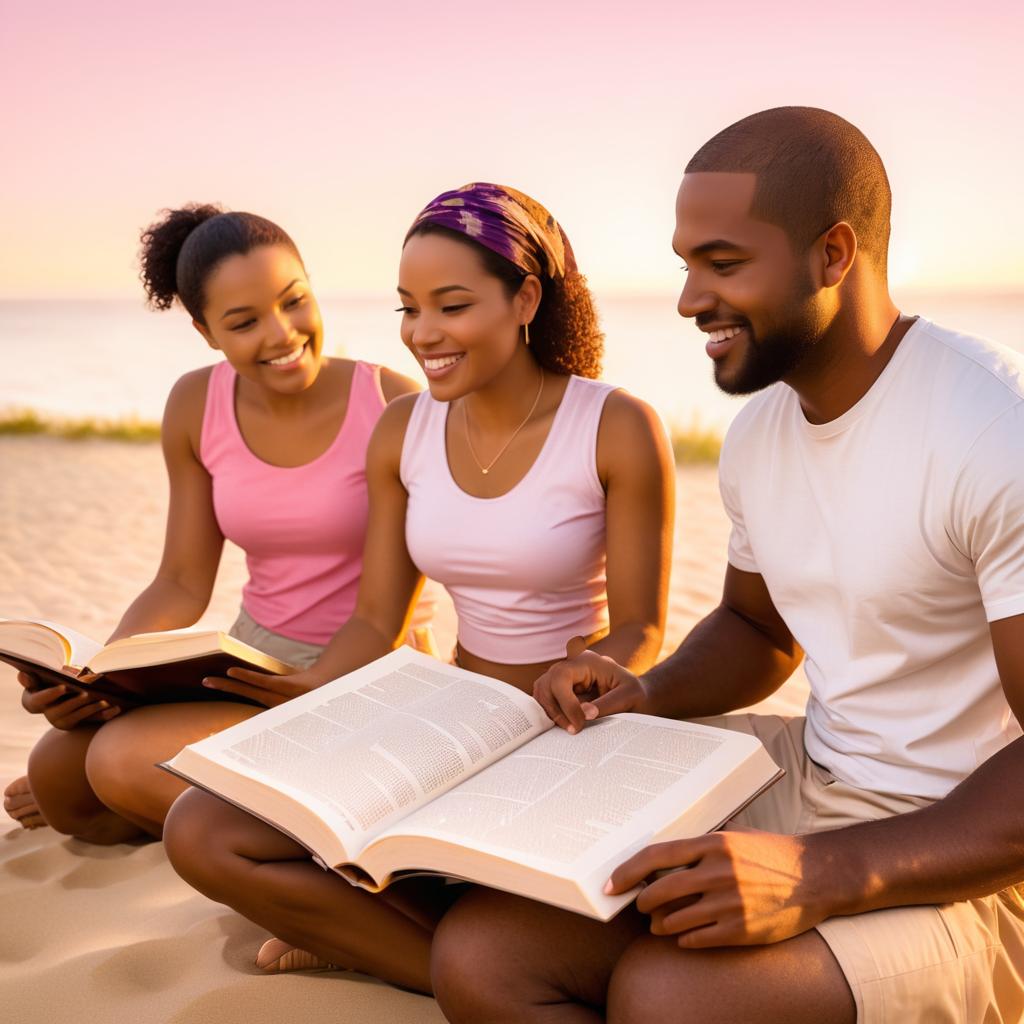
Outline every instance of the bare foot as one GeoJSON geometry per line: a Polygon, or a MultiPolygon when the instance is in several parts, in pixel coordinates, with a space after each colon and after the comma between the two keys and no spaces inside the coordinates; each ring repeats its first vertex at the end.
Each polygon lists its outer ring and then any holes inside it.
{"type": "Polygon", "coordinates": [[[30,830],[47,825],[31,792],[27,778],[22,776],[9,784],[4,791],[4,808],[8,815],[23,827],[30,830]]]}
{"type": "Polygon", "coordinates": [[[336,965],[323,960],[311,953],[293,946],[277,938],[272,938],[263,943],[257,955],[256,966],[269,973],[305,970],[326,970],[341,969],[336,965]]]}

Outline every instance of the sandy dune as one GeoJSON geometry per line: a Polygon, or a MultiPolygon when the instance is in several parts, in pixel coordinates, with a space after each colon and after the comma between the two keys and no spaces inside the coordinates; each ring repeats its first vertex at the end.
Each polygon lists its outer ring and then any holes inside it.
{"type": "MultiPolygon", "coordinates": [[[[84,1019],[110,1024],[145,1022],[279,1024],[283,1022],[441,1022],[435,1003],[352,974],[262,976],[251,964],[265,932],[192,891],[172,872],[159,844],[98,848],[59,836],[47,828],[28,833],[0,820],[0,1006],[5,1020],[24,1024],[84,1019]]],[[[162,542],[166,487],[158,446],[0,437],[0,615],[51,618],[103,639],[155,569],[162,542]]],[[[681,470],[667,650],[719,599],[729,525],[720,506],[713,468],[681,470]]],[[[22,772],[26,754],[46,724],[22,712],[12,669],[0,664],[0,787],[22,772]]],[[[234,618],[245,570],[239,551],[227,550],[205,625],[226,627],[234,618]]],[[[805,693],[803,679],[793,679],[769,704],[770,709],[800,714],[805,693]]],[[[449,650],[455,634],[451,607],[443,604],[435,627],[442,650],[449,650]]]]}

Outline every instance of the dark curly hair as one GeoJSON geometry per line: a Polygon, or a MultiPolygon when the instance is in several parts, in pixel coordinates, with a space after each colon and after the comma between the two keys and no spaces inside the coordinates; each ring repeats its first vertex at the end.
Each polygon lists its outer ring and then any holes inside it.
{"type": "MultiPolygon", "coordinates": [[[[541,279],[542,297],[534,318],[529,325],[530,349],[540,365],[557,374],[573,374],[592,379],[599,378],[602,367],[604,340],[592,295],[583,275],[573,268],[563,277],[541,279]]],[[[517,293],[528,275],[508,260],[457,231],[426,220],[411,230],[404,241],[416,235],[439,234],[471,247],[479,256],[486,271],[503,282],[507,296],[511,298],[517,293]]]]}
{"type": "Polygon", "coordinates": [[[164,210],[162,218],[141,233],[140,274],[150,307],[160,310],[170,308],[176,296],[195,321],[205,324],[204,313],[205,303],[204,286],[211,273],[223,260],[232,255],[243,255],[260,246],[278,244],[286,246],[302,264],[301,256],[289,235],[276,224],[260,216],[244,212],[225,212],[221,206],[210,204],[187,204],[181,208],[164,210]]]}

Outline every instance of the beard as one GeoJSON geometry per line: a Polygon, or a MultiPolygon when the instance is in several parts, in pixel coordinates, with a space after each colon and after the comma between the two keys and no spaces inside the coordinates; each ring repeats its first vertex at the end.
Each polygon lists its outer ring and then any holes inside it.
{"type": "Polygon", "coordinates": [[[752,394],[784,379],[797,370],[815,350],[827,327],[814,302],[816,292],[809,278],[800,282],[778,320],[756,333],[749,321],[745,325],[749,338],[742,363],[732,373],[726,370],[727,359],[715,363],[714,371],[715,381],[720,390],[731,395],[752,394]]]}

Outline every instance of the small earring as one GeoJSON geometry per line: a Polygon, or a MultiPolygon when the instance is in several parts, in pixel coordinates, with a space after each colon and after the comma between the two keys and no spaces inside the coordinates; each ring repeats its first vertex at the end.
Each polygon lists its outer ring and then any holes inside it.
{"type": "Polygon", "coordinates": [[[529,329],[529,324],[528,322],[524,324],[525,343],[528,348],[530,344],[529,329]]]}

